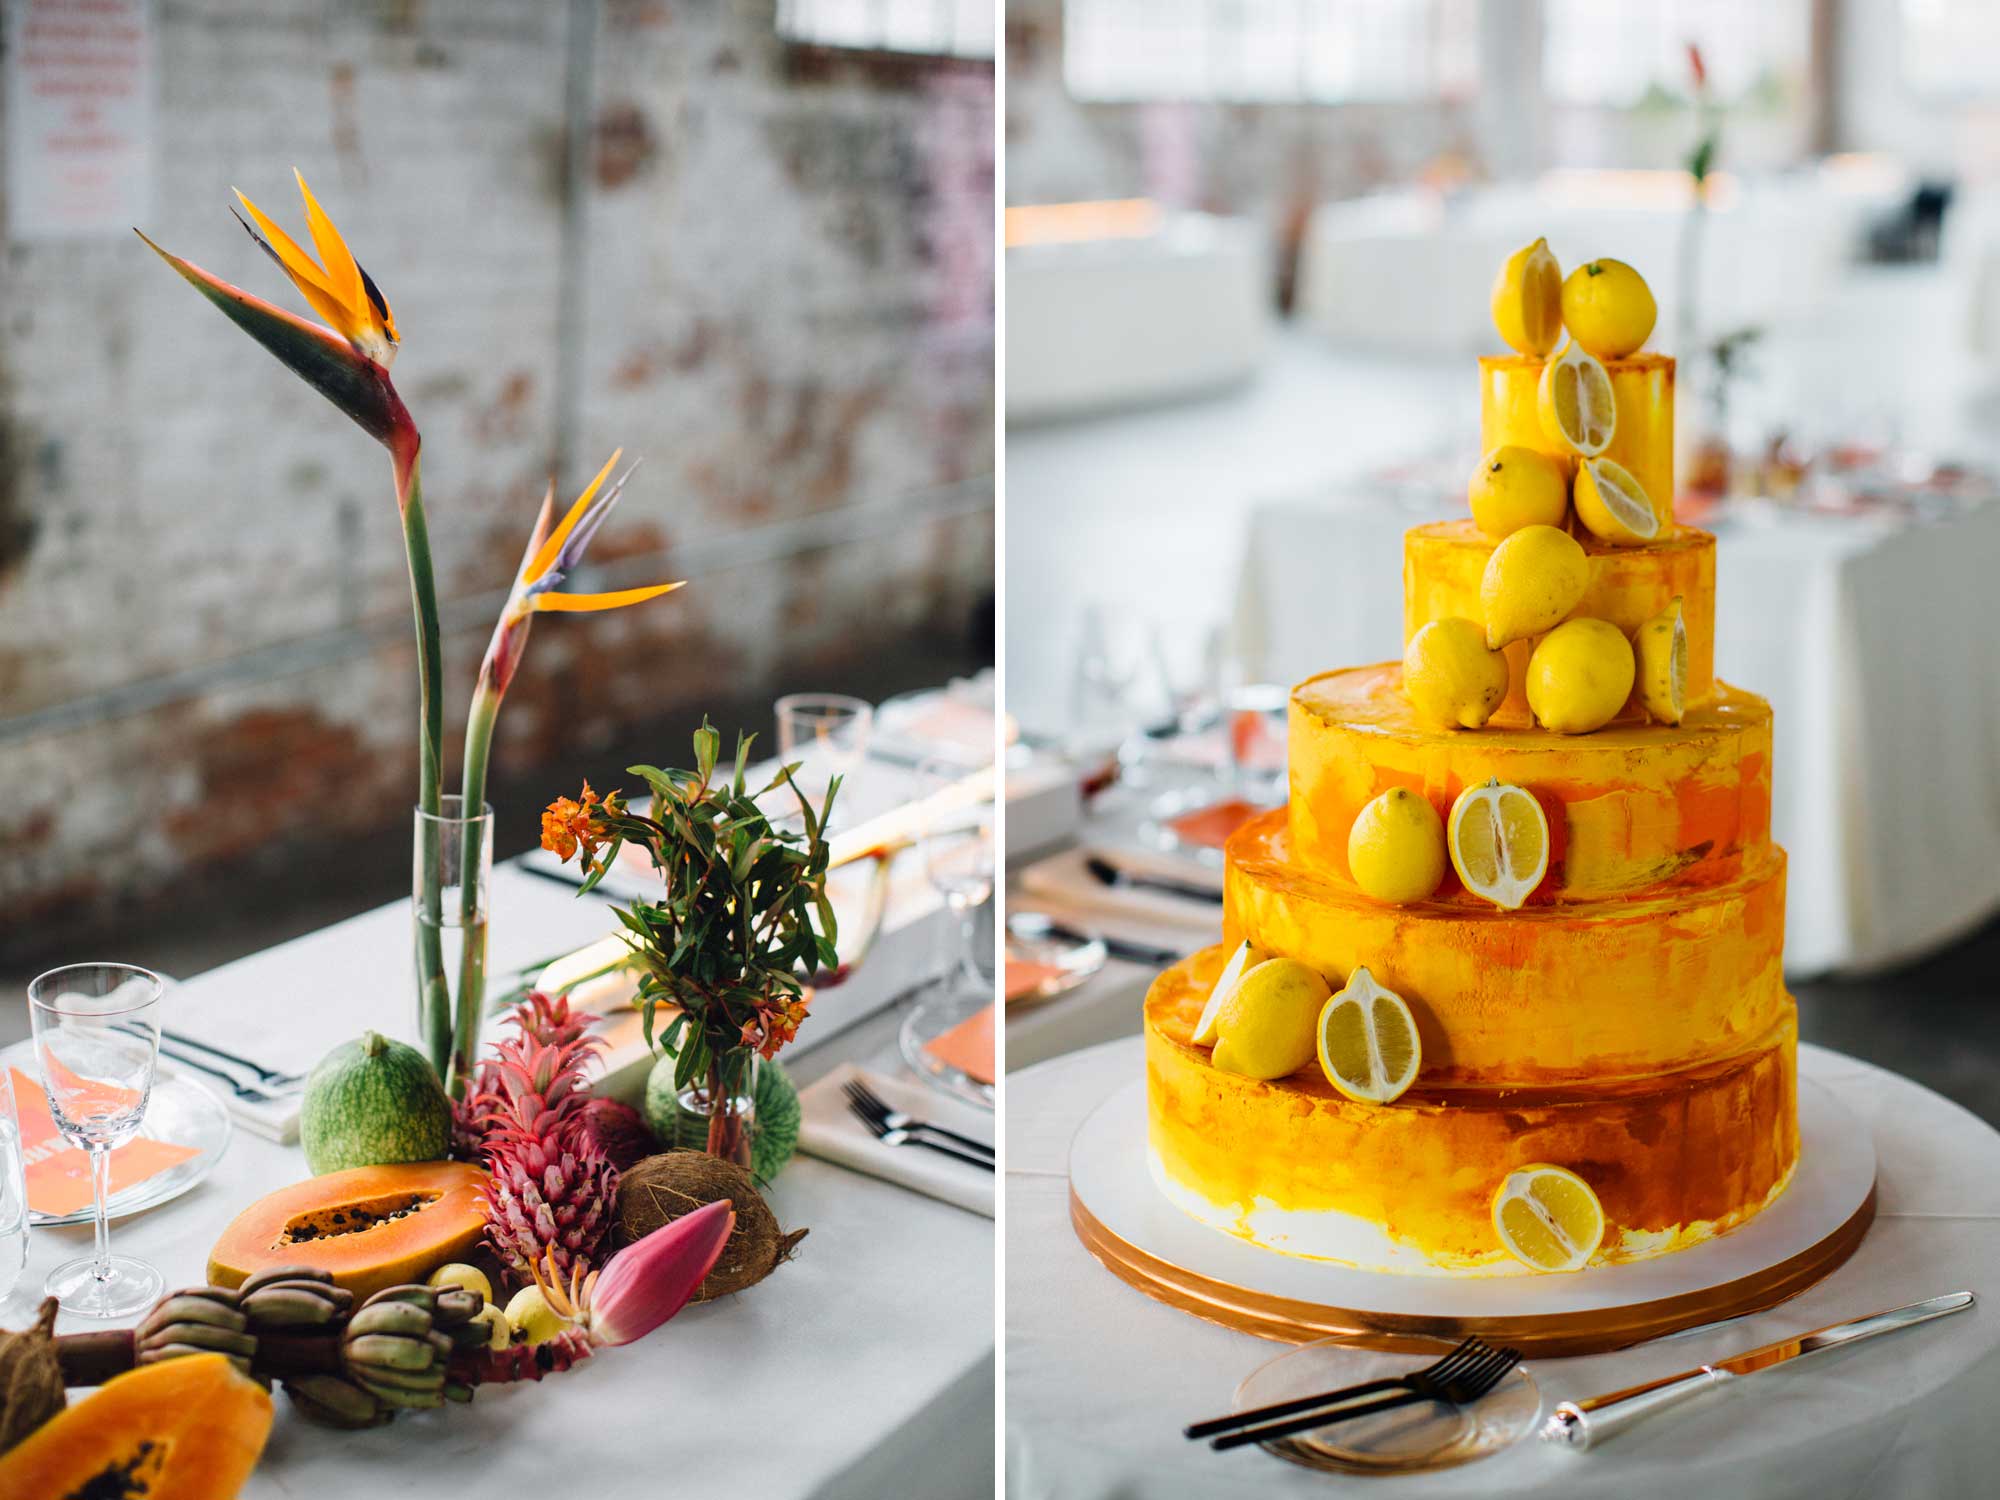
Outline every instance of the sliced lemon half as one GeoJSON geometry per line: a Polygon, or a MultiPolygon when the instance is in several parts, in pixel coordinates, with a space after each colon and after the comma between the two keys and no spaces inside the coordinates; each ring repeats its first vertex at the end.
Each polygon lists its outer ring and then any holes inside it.
{"type": "Polygon", "coordinates": [[[1551,842],[1547,817],[1537,799],[1520,787],[1492,780],[1463,790],[1453,804],[1447,826],[1447,843],[1453,865],[1467,890],[1507,910],[1518,909],[1546,876],[1551,842]]]}
{"type": "Polygon", "coordinates": [[[1606,1229],[1603,1211],[1596,1194],[1582,1178],[1563,1167],[1539,1163],[1509,1173],[1494,1196],[1492,1214],[1495,1229],[1504,1247],[1517,1259],[1540,1272],[1567,1272],[1582,1269],[1599,1247],[1606,1229]]]}
{"type": "Polygon", "coordinates": [[[1576,516],[1595,536],[1613,545],[1630,546],[1654,539],[1660,528],[1659,516],[1642,485],[1626,468],[1610,459],[1598,458],[1579,464],[1574,489],[1576,516]]]}
{"type": "Polygon", "coordinates": [[[1212,1046],[1216,1040],[1216,1022],[1224,1006],[1247,970],[1265,961],[1271,956],[1245,940],[1239,944],[1221,972],[1202,1011],[1191,1039],[1194,1045],[1212,1046]]]}
{"type": "Polygon", "coordinates": [[[1538,416],[1546,437],[1584,458],[1601,456],[1616,434],[1615,398],[1610,378],[1603,365],[1580,345],[1571,340],[1559,357],[1545,365],[1537,390],[1538,416]]]}
{"type": "Polygon", "coordinates": [[[1682,597],[1676,596],[1666,609],[1640,626],[1634,637],[1639,699],[1650,716],[1662,723],[1678,725],[1684,716],[1688,652],[1682,597]]]}
{"type": "Polygon", "coordinates": [[[1389,1103],[1401,1096],[1415,1080],[1421,1063],[1421,1045],[1413,1015],[1401,997],[1377,983],[1364,965],[1355,969],[1346,986],[1325,1003],[1318,1020],[1318,1058],[1330,1085],[1347,1098],[1358,1102],[1389,1103]]]}
{"type": "Polygon", "coordinates": [[[1543,238],[1509,255],[1498,272],[1491,293],[1491,309],[1495,324],[1504,341],[1523,355],[1543,359],[1553,350],[1562,333],[1562,303],[1563,281],[1559,264],[1543,238]]]}

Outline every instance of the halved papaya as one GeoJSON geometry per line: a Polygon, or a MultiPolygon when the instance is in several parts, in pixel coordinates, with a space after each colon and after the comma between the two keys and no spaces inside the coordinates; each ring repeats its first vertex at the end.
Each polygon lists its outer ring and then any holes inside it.
{"type": "Polygon", "coordinates": [[[478,1195],[486,1174],[465,1163],[433,1162],[358,1167],[316,1177],[273,1192],[243,1211],[227,1228],[211,1252],[207,1278],[214,1284],[233,1288],[261,1270],[296,1264],[323,1269],[360,1299],[391,1286],[423,1280],[436,1266],[466,1258],[485,1228],[478,1195]]]}
{"type": "Polygon", "coordinates": [[[220,1354],[199,1354],[148,1365],[113,1378],[90,1397],[55,1416],[0,1459],[0,1496],[63,1500],[232,1500],[254,1467],[268,1439],[273,1411],[270,1393],[220,1354]]]}

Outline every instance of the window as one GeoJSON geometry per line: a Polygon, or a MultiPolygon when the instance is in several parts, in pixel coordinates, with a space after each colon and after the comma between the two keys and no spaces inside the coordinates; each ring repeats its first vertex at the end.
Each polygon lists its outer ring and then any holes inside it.
{"type": "Polygon", "coordinates": [[[1171,100],[1280,103],[1291,102],[1428,101],[1468,97],[1476,88],[1478,0],[1126,0],[1066,0],[1064,7],[1064,67],[1069,93],[1080,99],[1108,102],[1171,100]]]}
{"type": "Polygon", "coordinates": [[[1910,87],[1921,94],[1947,98],[1970,98],[2000,94],[2000,10],[1988,0],[1901,0],[1902,72],[1910,87]]]}
{"type": "Polygon", "coordinates": [[[1553,103],[1619,108],[1688,101],[1692,92],[1687,44],[1700,46],[1713,98],[1722,105],[1786,109],[1804,96],[1811,59],[1811,6],[1808,0],[1646,0],[1543,0],[1543,89],[1553,103]]]}
{"type": "Polygon", "coordinates": [[[994,54],[994,0],[779,0],[777,32],[785,40],[815,46],[969,58],[991,58],[994,54]]]}

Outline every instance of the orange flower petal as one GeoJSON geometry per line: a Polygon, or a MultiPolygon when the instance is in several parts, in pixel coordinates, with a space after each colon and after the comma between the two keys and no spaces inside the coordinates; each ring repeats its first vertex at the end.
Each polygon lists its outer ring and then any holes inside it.
{"type": "Polygon", "coordinates": [[[524,581],[532,582],[543,576],[559,554],[563,543],[575,526],[622,454],[622,447],[616,450],[566,514],[554,533],[548,536],[524,575],[524,581]]]}
{"type": "Polygon", "coordinates": [[[550,593],[534,596],[531,607],[538,611],[571,612],[589,612],[613,609],[644,601],[681,588],[685,580],[665,584],[597,594],[550,593]]]}
{"type": "Polygon", "coordinates": [[[361,271],[337,230],[318,204],[300,172],[295,168],[295,176],[304,202],[308,227],[325,268],[327,288],[342,301],[354,322],[372,327],[376,321],[373,305],[364,288],[361,271]]]}
{"type": "Polygon", "coordinates": [[[331,327],[350,339],[356,331],[351,315],[329,285],[319,266],[273,221],[239,190],[233,190],[278,258],[280,265],[313,309],[331,327]]]}
{"type": "Polygon", "coordinates": [[[552,477],[538,513],[538,517],[524,552],[518,582],[524,585],[532,581],[529,570],[548,536],[553,519],[553,508],[555,496],[554,481],[552,477]]]}

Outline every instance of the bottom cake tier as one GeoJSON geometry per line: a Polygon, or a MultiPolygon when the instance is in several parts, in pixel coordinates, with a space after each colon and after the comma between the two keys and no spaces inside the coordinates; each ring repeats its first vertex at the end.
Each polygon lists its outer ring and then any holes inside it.
{"type": "Polygon", "coordinates": [[[1592,1087],[1412,1090],[1390,1105],[1353,1103],[1330,1088],[1316,1066],[1268,1083],[1217,1069],[1191,1036],[1227,953],[1218,945],[1177,964],[1154,981],[1145,1005],[1150,1165],[1157,1186],[1178,1207],[1201,1221],[1273,1250],[1396,1273],[1487,1276],[1533,1274],[1503,1249],[1490,1217],[1495,1191],[1510,1171],[1541,1162],[1567,1167],[1591,1184],[1608,1220],[1597,1262],[1636,1261],[1691,1246],[1747,1222],[1782,1193],[1797,1161],[1796,1020],[1792,1007],[1757,1043],[1727,1059],[1660,1076],[1592,1087]]]}

